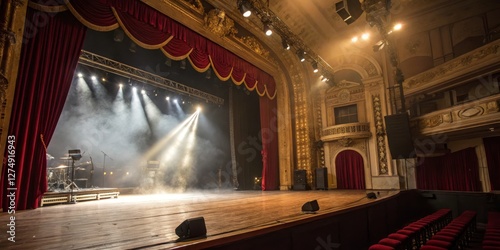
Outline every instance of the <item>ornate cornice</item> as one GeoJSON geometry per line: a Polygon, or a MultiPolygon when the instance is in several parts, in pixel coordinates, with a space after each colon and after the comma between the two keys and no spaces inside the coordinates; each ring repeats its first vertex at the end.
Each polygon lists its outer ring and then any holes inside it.
{"type": "Polygon", "coordinates": [[[412,126],[420,135],[428,135],[438,133],[452,132],[458,129],[463,129],[477,127],[500,122],[500,95],[496,95],[491,97],[481,99],[477,101],[456,106],[427,114],[411,120],[412,126]]]}
{"type": "Polygon", "coordinates": [[[500,63],[500,40],[498,40],[489,44],[468,53],[447,62],[439,66],[409,78],[405,80],[403,84],[406,94],[412,94],[430,88],[438,88],[442,85],[446,85],[446,82],[450,80],[467,74],[473,72],[473,71],[495,63],[500,63]]]}

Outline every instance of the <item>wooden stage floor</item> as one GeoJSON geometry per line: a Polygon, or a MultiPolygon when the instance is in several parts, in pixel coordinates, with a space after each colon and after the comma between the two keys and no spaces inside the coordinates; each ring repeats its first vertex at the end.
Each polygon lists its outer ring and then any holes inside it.
{"type": "MultiPolygon", "coordinates": [[[[0,240],[0,249],[156,249],[187,248],[196,249],[200,247],[214,246],[228,238],[238,239],[239,235],[251,234],[260,231],[272,230],[273,227],[299,223],[304,220],[376,201],[365,197],[369,190],[289,191],[226,191],[196,191],[179,193],[145,194],[121,194],[118,198],[58,205],[47,206],[32,210],[17,211],[15,215],[15,243],[8,241],[8,225],[11,215],[5,212],[0,214],[0,221],[2,236],[0,240]],[[207,238],[181,242],[176,242],[178,238],[174,229],[187,218],[204,217],[207,230],[207,238]],[[301,212],[302,204],[312,200],[317,200],[320,208],[316,214],[305,214],[301,212]]],[[[399,191],[380,191],[379,200],[396,194],[399,191]]]]}

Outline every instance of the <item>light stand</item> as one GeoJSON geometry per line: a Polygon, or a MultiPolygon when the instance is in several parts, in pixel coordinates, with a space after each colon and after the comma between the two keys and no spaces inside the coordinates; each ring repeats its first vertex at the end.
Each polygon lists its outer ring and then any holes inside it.
{"type": "Polygon", "coordinates": [[[103,172],[102,183],[102,187],[104,187],[105,181],[106,169],[105,171],[106,161],[106,157],[107,157],[112,160],[114,160],[111,157],[101,150],[101,151],[103,154],[103,172]]]}

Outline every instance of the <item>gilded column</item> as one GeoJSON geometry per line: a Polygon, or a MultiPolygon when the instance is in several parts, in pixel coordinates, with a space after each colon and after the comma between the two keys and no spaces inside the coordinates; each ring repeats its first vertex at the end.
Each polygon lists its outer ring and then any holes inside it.
{"type": "MultiPolygon", "coordinates": [[[[4,152],[11,113],[16,81],[17,77],[24,29],[25,18],[28,4],[28,0],[13,0],[9,1],[4,1],[0,2],[0,152],[4,152]]],[[[0,173],[2,169],[2,166],[0,166],[0,173]]]]}

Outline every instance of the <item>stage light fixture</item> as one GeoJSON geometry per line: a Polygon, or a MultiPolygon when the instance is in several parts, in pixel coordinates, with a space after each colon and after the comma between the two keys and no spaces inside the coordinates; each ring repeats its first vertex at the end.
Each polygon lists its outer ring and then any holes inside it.
{"type": "Polygon", "coordinates": [[[137,91],[137,87],[134,86],[133,89],[134,92],[137,91]]]}
{"type": "Polygon", "coordinates": [[[83,75],[82,73],[78,73],[77,75],[80,79],[81,77],[82,79],[83,75]]]}
{"type": "Polygon", "coordinates": [[[273,32],[271,29],[271,26],[269,21],[267,21],[263,23],[264,27],[264,31],[267,36],[271,36],[273,32]]]}
{"type": "Polygon", "coordinates": [[[146,93],[147,92],[143,89],[142,88],[141,92],[144,96],[146,93]]]}
{"type": "Polygon", "coordinates": [[[94,74],[92,77],[91,75],[91,80],[94,80],[94,82],[97,78],[94,74]]]}
{"type": "Polygon", "coordinates": [[[202,108],[201,106],[197,106],[196,110],[197,112],[201,112],[202,108]]]}
{"type": "Polygon", "coordinates": [[[370,36],[369,33],[365,33],[363,34],[362,34],[361,38],[364,40],[368,40],[370,36]]]}
{"type": "Polygon", "coordinates": [[[244,17],[248,17],[251,16],[252,12],[251,11],[247,6],[247,1],[243,0],[244,1],[240,1],[238,5],[238,8],[240,12],[244,17]]]}
{"type": "Polygon", "coordinates": [[[358,41],[358,37],[356,36],[352,38],[351,41],[352,42],[354,43],[358,41]]]}
{"type": "Polygon", "coordinates": [[[317,62],[312,62],[313,72],[316,73],[319,71],[317,62]]]}
{"type": "Polygon", "coordinates": [[[285,50],[290,50],[290,44],[286,41],[287,40],[283,38],[282,41],[282,45],[285,50]]]}
{"type": "Polygon", "coordinates": [[[121,84],[120,82],[119,87],[122,88],[123,86],[122,82],[121,84]]]}
{"type": "Polygon", "coordinates": [[[170,97],[168,96],[165,98],[168,102],[170,99],[170,97]]]}
{"type": "Polygon", "coordinates": [[[393,30],[397,31],[400,30],[401,30],[402,26],[402,24],[400,23],[398,23],[393,26],[393,30]]]}
{"type": "Polygon", "coordinates": [[[106,78],[103,77],[101,80],[104,82],[106,82],[106,78]]]}
{"type": "Polygon", "coordinates": [[[302,50],[298,50],[297,53],[297,55],[302,63],[303,62],[305,61],[305,52],[302,50]]]}

